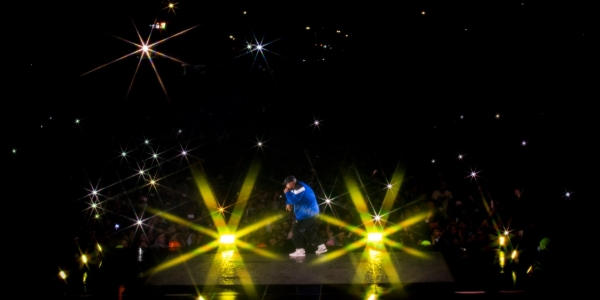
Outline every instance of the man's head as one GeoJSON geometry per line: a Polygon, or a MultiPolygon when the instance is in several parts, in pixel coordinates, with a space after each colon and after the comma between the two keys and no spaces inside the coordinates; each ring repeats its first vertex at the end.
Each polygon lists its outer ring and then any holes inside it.
{"type": "Polygon", "coordinates": [[[295,187],[295,184],[297,180],[294,175],[289,175],[291,176],[287,176],[284,180],[283,185],[287,186],[285,187],[291,189],[295,187]]]}
{"type": "Polygon", "coordinates": [[[443,230],[441,226],[437,226],[433,228],[433,235],[435,239],[439,238],[443,234],[443,230]]]}

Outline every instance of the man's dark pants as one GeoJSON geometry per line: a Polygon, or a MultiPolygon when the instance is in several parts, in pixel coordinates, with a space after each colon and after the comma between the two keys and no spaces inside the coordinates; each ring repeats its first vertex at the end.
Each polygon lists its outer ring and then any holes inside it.
{"type": "Polygon", "coordinates": [[[292,240],[294,244],[297,249],[304,248],[304,238],[313,246],[315,247],[323,243],[318,239],[318,232],[317,223],[318,215],[305,219],[301,220],[297,220],[293,223],[292,228],[292,240]]]}

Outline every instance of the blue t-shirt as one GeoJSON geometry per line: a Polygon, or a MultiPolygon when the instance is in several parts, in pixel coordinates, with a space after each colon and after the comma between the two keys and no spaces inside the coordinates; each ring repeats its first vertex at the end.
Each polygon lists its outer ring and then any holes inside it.
{"type": "Polygon", "coordinates": [[[314,191],[306,184],[302,182],[298,181],[296,184],[296,189],[288,191],[286,194],[286,204],[293,205],[295,214],[297,220],[301,220],[309,218],[314,216],[319,213],[319,208],[314,191]]]}

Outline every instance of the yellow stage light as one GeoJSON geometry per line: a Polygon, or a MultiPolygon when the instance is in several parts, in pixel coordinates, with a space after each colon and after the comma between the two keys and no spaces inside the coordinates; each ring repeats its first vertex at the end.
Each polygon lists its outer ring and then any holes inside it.
{"type": "Polygon", "coordinates": [[[234,243],[235,237],[233,234],[223,234],[225,235],[221,235],[220,239],[220,243],[223,244],[230,244],[234,243]]]}
{"type": "Polygon", "coordinates": [[[368,236],[368,241],[371,242],[378,242],[382,241],[383,238],[381,233],[369,233],[368,236]]]}

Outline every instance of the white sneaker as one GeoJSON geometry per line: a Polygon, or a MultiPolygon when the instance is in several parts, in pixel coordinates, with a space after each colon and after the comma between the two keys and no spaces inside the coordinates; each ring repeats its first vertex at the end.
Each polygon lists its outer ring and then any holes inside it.
{"type": "Polygon", "coordinates": [[[322,244],[318,246],[318,248],[315,253],[317,254],[321,254],[327,252],[327,249],[325,245],[323,244],[322,244]]]}
{"type": "Polygon", "coordinates": [[[296,249],[296,251],[292,253],[289,254],[290,257],[304,257],[305,255],[305,250],[303,249],[296,249]]]}

